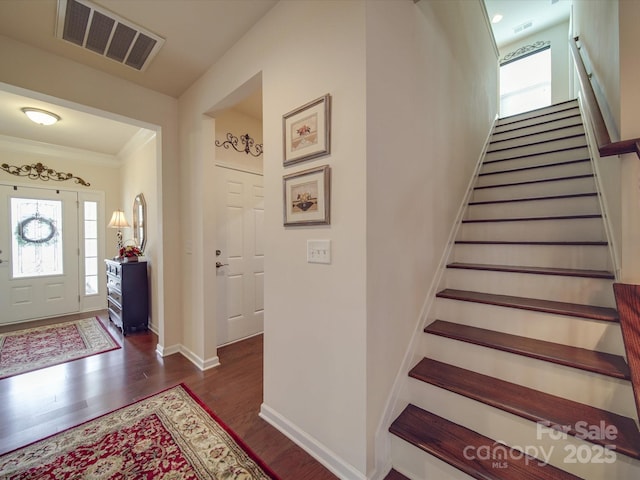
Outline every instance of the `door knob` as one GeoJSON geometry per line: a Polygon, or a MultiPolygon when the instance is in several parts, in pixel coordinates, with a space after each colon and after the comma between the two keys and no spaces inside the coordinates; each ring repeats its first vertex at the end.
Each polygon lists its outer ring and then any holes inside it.
{"type": "Polygon", "coordinates": [[[220,268],[224,266],[228,266],[228,264],[224,264],[220,262],[216,262],[216,265],[215,263],[216,268],[220,268]]]}

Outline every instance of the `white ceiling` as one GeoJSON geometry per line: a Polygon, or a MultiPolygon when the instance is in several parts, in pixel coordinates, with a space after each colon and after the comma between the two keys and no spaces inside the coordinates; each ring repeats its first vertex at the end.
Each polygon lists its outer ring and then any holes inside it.
{"type": "Polygon", "coordinates": [[[572,0],[484,0],[490,21],[496,13],[503,15],[503,19],[498,23],[492,25],[495,39],[499,48],[514,42],[531,34],[562,22],[569,19],[572,0]],[[514,28],[530,22],[532,26],[519,33],[514,33],[514,28]]]}
{"type": "MultiPolygon", "coordinates": [[[[164,38],[166,42],[146,70],[140,72],[85,50],[54,36],[56,20],[57,0],[0,0],[0,34],[60,56],[70,59],[167,95],[177,98],[192,84],[277,3],[277,0],[98,0],[94,3],[164,38]]],[[[116,156],[140,129],[135,126],[68,108],[40,99],[36,100],[11,92],[0,92],[0,138],[10,137],[64,146],[116,156]],[[51,110],[63,119],[55,126],[45,127],[31,123],[19,109],[27,106],[51,110]]],[[[244,113],[258,118],[262,117],[260,91],[234,107],[244,113]]]]}
{"type": "MultiPolygon", "coordinates": [[[[139,72],[54,37],[57,6],[57,0],[0,0],[0,34],[157,91],[177,98],[276,4],[278,0],[98,0],[93,2],[164,38],[166,42],[145,72],[139,72]]],[[[118,122],[39,99],[33,100],[15,92],[0,92],[0,139],[11,137],[92,151],[107,155],[116,156],[140,129],[125,122],[118,122]],[[29,122],[19,109],[27,105],[52,111],[62,117],[62,121],[51,127],[43,127],[29,122]]],[[[485,0],[490,19],[496,12],[504,15],[503,21],[493,27],[498,46],[517,40],[518,36],[513,34],[512,27],[531,20],[534,26],[521,34],[526,35],[556,23],[568,17],[571,0],[559,0],[554,4],[549,0],[485,0]]],[[[260,91],[235,107],[257,119],[262,117],[260,91]]]]}

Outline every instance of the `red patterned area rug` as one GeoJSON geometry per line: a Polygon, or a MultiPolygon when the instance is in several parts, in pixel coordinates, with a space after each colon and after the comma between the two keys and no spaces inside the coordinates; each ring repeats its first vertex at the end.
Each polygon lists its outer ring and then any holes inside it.
{"type": "Polygon", "coordinates": [[[154,479],[174,480],[191,479],[278,480],[277,476],[184,385],[179,385],[88,422],[4,455],[0,457],[0,479],[154,479]]]}
{"type": "Polygon", "coordinates": [[[116,349],[120,347],[97,318],[84,319],[0,334],[0,379],[82,358],[116,349]]]}

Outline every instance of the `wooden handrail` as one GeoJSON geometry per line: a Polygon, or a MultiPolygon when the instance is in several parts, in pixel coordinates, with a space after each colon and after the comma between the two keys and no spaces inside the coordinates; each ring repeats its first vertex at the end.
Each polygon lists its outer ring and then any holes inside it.
{"type": "Polygon", "coordinates": [[[640,159],[640,138],[620,141],[616,142],[612,142],[606,126],[602,112],[596,99],[589,75],[586,70],[577,43],[579,37],[575,37],[570,43],[571,51],[578,74],[578,78],[588,109],[591,113],[592,117],[592,122],[600,156],[604,157],[609,156],[631,153],[635,153],[640,159]]]}

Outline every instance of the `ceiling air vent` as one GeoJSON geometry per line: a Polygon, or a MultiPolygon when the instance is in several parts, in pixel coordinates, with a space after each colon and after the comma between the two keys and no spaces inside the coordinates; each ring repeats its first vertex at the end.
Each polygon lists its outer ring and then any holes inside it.
{"type": "Polygon", "coordinates": [[[140,71],[145,69],[164,43],[164,39],[120,17],[105,9],[86,0],[58,0],[58,12],[56,28],[56,36],[98,54],[140,71]]]}
{"type": "Polygon", "coordinates": [[[514,35],[521,32],[531,27],[532,27],[532,21],[528,21],[526,22],[521,24],[513,28],[514,35]]]}

